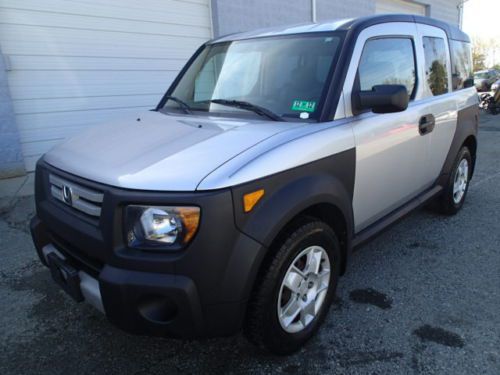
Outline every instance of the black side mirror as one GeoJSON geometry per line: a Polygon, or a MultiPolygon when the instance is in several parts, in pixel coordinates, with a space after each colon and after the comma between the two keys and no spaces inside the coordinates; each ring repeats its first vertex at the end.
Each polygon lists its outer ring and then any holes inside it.
{"type": "Polygon", "coordinates": [[[463,86],[465,88],[473,87],[474,85],[474,80],[473,78],[469,78],[465,80],[463,86]]]}
{"type": "Polygon", "coordinates": [[[353,107],[357,113],[367,109],[371,110],[375,113],[387,113],[400,112],[406,110],[409,102],[409,98],[407,90],[404,85],[376,85],[369,91],[359,91],[353,94],[353,107]]]}

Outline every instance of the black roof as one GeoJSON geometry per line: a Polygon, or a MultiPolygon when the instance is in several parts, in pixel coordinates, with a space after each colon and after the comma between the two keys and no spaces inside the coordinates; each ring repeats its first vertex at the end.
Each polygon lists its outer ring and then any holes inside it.
{"type": "Polygon", "coordinates": [[[428,25],[443,29],[446,33],[449,39],[461,41],[470,42],[469,36],[457,27],[448,23],[428,17],[406,14],[383,14],[379,15],[375,15],[357,18],[343,24],[338,30],[349,30],[356,29],[360,30],[373,25],[390,22],[410,22],[428,25]]]}

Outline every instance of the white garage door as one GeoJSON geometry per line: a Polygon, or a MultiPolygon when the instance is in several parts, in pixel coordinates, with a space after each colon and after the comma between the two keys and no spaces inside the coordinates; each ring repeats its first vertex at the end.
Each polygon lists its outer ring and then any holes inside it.
{"type": "Polygon", "coordinates": [[[404,13],[421,15],[425,16],[426,12],[425,5],[420,4],[412,2],[400,0],[376,0],[376,13],[404,13]]]}
{"type": "Polygon", "coordinates": [[[154,107],[179,70],[197,47],[210,38],[211,26],[208,0],[0,0],[0,45],[10,67],[7,74],[27,169],[32,170],[39,156],[64,139],[91,125],[139,110],[146,110],[154,107]]]}

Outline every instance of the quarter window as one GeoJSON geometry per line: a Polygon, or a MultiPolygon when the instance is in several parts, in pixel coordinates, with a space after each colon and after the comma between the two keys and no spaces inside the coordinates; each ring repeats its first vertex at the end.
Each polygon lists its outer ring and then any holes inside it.
{"type": "Polygon", "coordinates": [[[360,89],[364,91],[372,90],[373,86],[385,84],[398,84],[406,86],[409,96],[412,97],[415,90],[416,77],[414,49],[412,40],[408,38],[381,38],[369,40],[365,44],[358,69],[360,89]]]}
{"type": "Polygon", "coordinates": [[[424,37],[423,41],[425,60],[425,65],[426,79],[431,92],[435,96],[447,93],[448,91],[448,77],[447,62],[445,42],[444,39],[435,37],[424,37]]]}
{"type": "Polygon", "coordinates": [[[473,75],[471,51],[470,43],[455,40],[451,40],[450,43],[451,54],[452,70],[452,79],[453,91],[473,86],[473,75]]]}

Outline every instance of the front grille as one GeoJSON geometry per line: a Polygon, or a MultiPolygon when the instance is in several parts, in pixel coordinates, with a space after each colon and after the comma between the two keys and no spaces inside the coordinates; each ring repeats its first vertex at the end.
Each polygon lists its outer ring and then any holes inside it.
{"type": "Polygon", "coordinates": [[[93,217],[100,217],[103,200],[103,193],[80,185],[76,183],[71,182],[53,174],[49,174],[49,179],[51,195],[56,199],[77,210],[93,217]]]}

